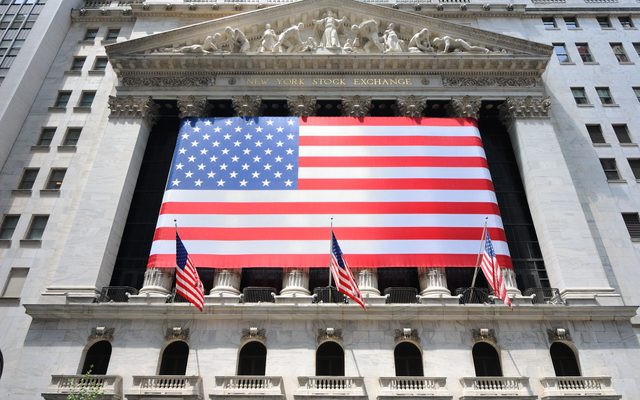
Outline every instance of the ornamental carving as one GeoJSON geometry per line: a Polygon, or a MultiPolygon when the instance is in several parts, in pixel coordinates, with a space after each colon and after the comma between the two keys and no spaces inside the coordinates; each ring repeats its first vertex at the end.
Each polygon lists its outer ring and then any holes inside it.
{"type": "Polygon", "coordinates": [[[478,118],[481,105],[481,101],[479,97],[466,96],[462,97],[458,97],[452,98],[449,104],[449,113],[455,117],[462,118],[478,118]]]}
{"type": "Polygon", "coordinates": [[[129,87],[195,87],[210,86],[215,84],[215,76],[137,76],[126,76],[122,78],[122,86],[129,87]]]}
{"type": "Polygon", "coordinates": [[[369,114],[371,106],[371,97],[365,96],[361,96],[357,95],[355,96],[342,98],[343,115],[347,116],[356,117],[363,117],[369,114]]]}
{"type": "Polygon", "coordinates": [[[331,340],[334,341],[341,342],[343,338],[341,329],[329,328],[319,329],[318,330],[317,342],[320,343],[331,340]]]}
{"type": "Polygon", "coordinates": [[[483,86],[506,87],[536,87],[540,82],[538,78],[532,77],[512,77],[508,78],[498,77],[482,77],[478,78],[470,77],[443,77],[442,83],[446,87],[472,87],[483,86]]]}
{"type": "Polygon", "coordinates": [[[113,341],[114,328],[102,326],[97,326],[92,328],[88,337],[88,341],[101,340],[113,341]]]}
{"type": "Polygon", "coordinates": [[[403,341],[412,341],[418,343],[420,342],[420,337],[419,337],[417,329],[407,328],[401,329],[395,329],[395,342],[397,343],[403,341]]]}
{"type": "Polygon", "coordinates": [[[472,338],[474,342],[478,342],[482,341],[489,342],[495,345],[497,342],[494,329],[482,328],[478,329],[472,329],[472,338]]]}
{"type": "Polygon", "coordinates": [[[529,96],[525,97],[508,97],[501,106],[501,113],[503,118],[507,121],[515,119],[524,119],[547,118],[549,117],[549,111],[551,104],[549,97],[534,97],[529,96]]]}
{"type": "Polygon", "coordinates": [[[177,99],[177,104],[179,111],[179,118],[198,117],[202,117],[206,116],[208,104],[206,96],[194,96],[179,96],[177,99]]]}
{"type": "Polygon", "coordinates": [[[569,330],[562,328],[557,328],[553,329],[547,329],[547,331],[548,337],[550,342],[559,341],[572,341],[572,339],[569,330]]]}
{"type": "Polygon", "coordinates": [[[245,117],[256,116],[259,114],[262,102],[260,97],[254,96],[245,95],[243,96],[232,96],[232,106],[237,116],[241,117],[245,117]]]}
{"type": "Polygon", "coordinates": [[[397,98],[396,102],[400,115],[403,116],[415,118],[421,117],[424,110],[426,106],[426,99],[423,97],[413,96],[401,97],[397,98]]]}
{"type": "Polygon", "coordinates": [[[300,95],[302,96],[291,97],[287,98],[288,107],[292,116],[302,117],[306,117],[311,116],[315,114],[316,106],[316,98],[308,96],[300,95]]]}
{"type": "Polygon", "coordinates": [[[157,115],[157,109],[158,107],[154,102],[151,97],[145,96],[141,97],[133,96],[109,96],[109,107],[111,111],[110,118],[141,118],[152,123],[157,115]]]}
{"type": "Polygon", "coordinates": [[[264,328],[250,327],[251,328],[246,328],[242,329],[242,335],[241,340],[245,341],[254,340],[258,340],[263,342],[266,341],[266,331],[264,328]]]}
{"type": "Polygon", "coordinates": [[[167,328],[165,335],[165,339],[169,341],[172,340],[179,340],[188,341],[190,332],[189,328],[183,328],[178,326],[170,328],[167,328]]]}

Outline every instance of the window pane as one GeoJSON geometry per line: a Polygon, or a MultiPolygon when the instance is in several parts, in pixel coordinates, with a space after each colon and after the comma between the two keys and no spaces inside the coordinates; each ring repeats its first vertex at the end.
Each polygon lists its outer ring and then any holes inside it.
{"type": "Polygon", "coordinates": [[[80,136],[82,128],[68,128],[64,139],[62,144],[65,146],[76,146],[80,136]]]}
{"type": "Polygon", "coordinates": [[[545,29],[552,29],[557,28],[557,24],[556,23],[555,18],[551,17],[543,17],[542,20],[545,29]]]}
{"type": "Polygon", "coordinates": [[[604,16],[602,17],[596,17],[597,21],[601,28],[611,28],[612,26],[609,17],[604,16]]]}
{"type": "Polygon", "coordinates": [[[42,239],[43,234],[49,217],[47,216],[34,216],[27,234],[26,239],[33,240],[38,240],[42,239]]]}
{"type": "Polygon", "coordinates": [[[105,57],[96,57],[96,59],[94,65],[93,70],[99,71],[103,71],[105,70],[108,63],[108,59],[105,57]]]}
{"type": "Polygon", "coordinates": [[[633,22],[630,16],[622,16],[618,18],[622,27],[627,29],[629,28],[633,28],[634,26],[633,22]]]}
{"type": "Polygon", "coordinates": [[[19,220],[19,215],[5,215],[2,222],[0,226],[0,239],[5,240],[10,240],[12,237],[16,227],[19,220]]]}
{"type": "Polygon", "coordinates": [[[640,239],[640,218],[638,213],[622,213],[623,219],[631,237],[635,239],[640,239]]]}
{"type": "Polygon", "coordinates": [[[565,17],[564,20],[565,24],[568,29],[576,29],[579,27],[578,22],[576,17],[565,17]]]}
{"type": "Polygon", "coordinates": [[[9,273],[7,281],[2,294],[2,297],[16,298],[20,297],[20,295],[27,277],[28,272],[28,268],[12,268],[9,273]]]}
{"type": "Polygon", "coordinates": [[[58,94],[55,104],[55,107],[59,107],[63,108],[67,106],[69,100],[71,95],[71,91],[60,91],[58,94]]]}
{"type": "Polygon", "coordinates": [[[640,102],[640,87],[634,87],[633,90],[636,97],[639,102],[640,102]]]}
{"type": "Polygon", "coordinates": [[[600,159],[600,161],[606,177],[608,181],[615,180],[619,180],[620,178],[617,168],[615,159],[609,158],[605,159],[600,159]]]}
{"type": "Polygon", "coordinates": [[[84,40],[86,40],[95,39],[97,35],[98,31],[98,29],[96,28],[89,28],[85,33],[84,40]]]}
{"type": "Polygon", "coordinates": [[[82,92],[80,100],[78,106],[81,107],[90,107],[94,99],[96,92],[82,92]]]}
{"type": "Polygon", "coordinates": [[[62,184],[66,171],[66,169],[52,169],[47,182],[45,189],[50,190],[59,190],[62,184]]]}
{"type": "Polygon", "coordinates": [[[24,170],[22,177],[18,186],[18,189],[25,190],[30,190],[33,186],[39,170],[38,168],[28,168],[24,170]]]}
{"type": "Polygon", "coordinates": [[[576,104],[581,105],[589,104],[588,100],[586,96],[586,92],[584,88],[571,88],[571,91],[574,98],[576,102],[576,104]]]}
{"type": "Polygon", "coordinates": [[[614,104],[614,100],[613,99],[610,91],[609,88],[603,87],[597,87],[596,90],[597,94],[600,99],[601,103],[605,105],[609,105],[614,104]]]}
{"type": "Polygon", "coordinates": [[[56,130],[56,128],[43,128],[36,144],[36,145],[41,146],[49,146],[51,143],[56,130]]]}
{"type": "Polygon", "coordinates": [[[86,58],[87,57],[74,57],[72,62],[71,69],[73,71],[81,71],[85,62],[86,58]]]}
{"type": "Polygon", "coordinates": [[[627,125],[625,124],[613,124],[612,127],[617,138],[619,142],[619,143],[623,143],[628,144],[633,143],[630,137],[629,131],[627,125]]]}
{"type": "Polygon", "coordinates": [[[592,62],[594,61],[588,45],[587,43],[575,43],[576,47],[581,58],[583,62],[592,62]]]}
{"type": "Polygon", "coordinates": [[[634,176],[637,180],[640,179],[640,159],[628,159],[629,164],[632,170],[634,176]]]}
{"type": "Polygon", "coordinates": [[[120,29],[109,29],[105,38],[105,40],[115,40],[117,39],[119,35],[120,29]]]}
{"type": "Polygon", "coordinates": [[[603,135],[602,130],[600,125],[595,124],[593,125],[586,125],[587,131],[589,135],[592,142],[592,143],[596,144],[605,143],[605,140],[603,135]]]}
{"type": "Polygon", "coordinates": [[[640,56],[640,44],[639,42],[636,42],[632,43],[632,44],[637,54],[640,56]]]}
{"type": "Polygon", "coordinates": [[[566,47],[564,43],[554,43],[553,45],[555,54],[556,54],[560,63],[566,63],[570,62],[570,59],[568,55],[566,47]]]}
{"type": "Polygon", "coordinates": [[[627,56],[623,46],[621,43],[610,43],[610,45],[615,56],[619,63],[620,62],[629,62],[629,60],[628,56],[627,56]]]}

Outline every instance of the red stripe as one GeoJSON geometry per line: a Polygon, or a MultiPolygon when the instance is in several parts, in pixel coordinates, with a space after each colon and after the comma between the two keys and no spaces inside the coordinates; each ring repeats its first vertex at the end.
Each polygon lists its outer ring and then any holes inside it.
{"type": "Polygon", "coordinates": [[[457,146],[473,146],[482,147],[482,142],[479,137],[471,136],[299,136],[299,146],[457,146]]]}
{"type": "Polygon", "coordinates": [[[404,126],[448,126],[452,127],[473,126],[477,126],[476,120],[469,118],[432,118],[388,117],[365,117],[361,118],[353,117],[304,117],[299,119],[299,126],[389,126],[393,127],[404,126]]]}
{"type": "Polygon", "coordinates": [[[491,180],[479,179],[434,179],[426,178],[404,179],[377,179],[299,179],[298,184],[298,189],[303,190],[419,190],[423,189],[428,190],[487,190],[494,191],[491,180]]]}
{"type": "MultiPolygon", "coordinates": [[[[462,227],[342,227],[334,229],[342,240],[475,240],[482,235],[483,227],[462,227]]],[[[311,227],[235,228],[181,227],[180,232],[181,240],[219,240],[226,241],[249,240],[322,240],[327,238],[327,227],[311,227]]],[[[156,228],[154,240],[173,240],[175,236],[175,228],[156,228]]],[[[489,228],[490,235],[494,240],[507,241],[504,232],[501,228],[489,228]]]]}
{"type": "Polygon", "coordinates": [[[488,168],[487,160],[482,157],[443,157],[437,156],[431,157],[413,156],[401,157],[396,157],[299,157],[299,167],[481,167],[488,168]]]}
{"type": "MultiPolygon", "coordinates": [[[[240,255],[189,254],[193,261],[201,268],[297,268],[326,268],[330,258],[330,254],[262,254],[240,255]]],[[[349,254],[348,258],[351,265],[356,265],[360,268],[405,267],[475,267],[477,260],[477,254],[349,254]]],[[[175,268],[175,254],[156,254],[150,256],[147,268],[175,268]]],[[[511,268],[511,261],[508,256],[498,255],[498,261],[503,268],[511,268]]]]}
{"type": "Polygon", "coordinates": [[[477,202],[386,202],[382,203],[366,202],[325,202],[321,203],[305,202],[246,202],[242,203],[222,202],[167,202],[162,205],[160,214],[189,214],[242,215],[264,215],[325,214],[336,215],[341,214],[468,214],[499,215],[499,210],[496,203],[477,202]]]}

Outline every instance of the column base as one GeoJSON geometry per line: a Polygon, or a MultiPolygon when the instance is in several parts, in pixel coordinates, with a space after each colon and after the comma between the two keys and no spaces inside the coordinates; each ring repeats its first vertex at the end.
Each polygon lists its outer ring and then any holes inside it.
{"type": "Polygon", "coordinates": [[[445,296],[451,296],[451,293],[447,288],[443,287],[430,287],[421,291],[420,294],[421,297],[430,297],[439,298],[445,296]]]}
{"type": "Polygon", "coordinates": [[[163,294],[156,292],[148,292],[142,293],[142,288],[139,295],[133,295],[129,296],[128,303],[139,304],[162,304],[167,302],[167,298],[169,295],[169,293],[163,294]]]}
{"type": "Polygon", "coordinates": [[[378,295],[370,293],[362,293],[363,298],[366,306],[370,305],[385,304],[386,304],[387,296],[382,295],[378,295]]]}
{"type": "Polygon", "coordinates": [[[459,296],[452,296],[449,294],[443,294],[435,295],[431,294],[427,296],[421,295],[419,300],[421,304],[432,305],[459,305],[460,299],[459,301],[459,296]]]}
{"type": "Polygon", "coordinates": [[[313,303],[313,296],[309,294],[293,293],[285,295],[275,295],[275,303],[280,304],[309,304],[313,303]]]}
{"type": "Polygon", "coordinates": [[[140,289],[139,294],[140,295],[161,296],[165,297],[169,295],[171,291],[162,286],[158,286],[152,285],[154,286],[144,286],[144,287],[140,289]]]}
{"type": "Polygon", "coordinates": [[[280,295],[276,297],[294,297],[307,296],[311,296],[311,295],[310,291],[305,288],[300,286],[296,287],[297,286],[290,286],[292,287],[287,287],[283,288],[280,292],[280,295]]]}
{"type": "Polygon", "coordinates": [[[219,293],[221,294],[211,294],[205,296],[205,304],[236,304],[240,303],[240,295],[225,294],[219,293]]]}

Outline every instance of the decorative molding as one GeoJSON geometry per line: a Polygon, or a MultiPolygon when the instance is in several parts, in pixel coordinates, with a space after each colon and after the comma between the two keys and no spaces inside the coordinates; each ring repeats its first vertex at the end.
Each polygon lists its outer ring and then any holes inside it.
{"type": "Polygon", "coordinates": [[[121,79],[122,85],[126,87],[194,87],[213,86],[216,81],[216,77],[212,75],[196,75],[182,76],[178,75],[168,76],[147,76],[133,75],[131,76],[123,76],[121,79]]]}
{"type": "Polygon", "coordinates": [[[242,329],[242,335],[241,340],[246,341],[253,340],[257,340],[262,342],[266,342],[266,330],[263,328],[251,327],[242,329]]]}
{"type": "Polygon", "coordinates": [[[306,117],[314,115],[316,110],[316,105],[317,99],[314,97],[301,95],[299,96],[291,97],[287,98],[288,107],[292,116],[302,117],[306,117]]]}
{"type": "Polygon", "coordinates": [[[371,106],[371,97],[367,96],[363,96],[355,95],[357,96],[346,97],[342,98],[343,115],[347,116],[356,117],[363,117],[369,114],[371,106]]]}
{"type": "Polygon", "coordinates": [[[454,76],[442,77],[443,86],[448,87],[485,87],[489,86],[496,87],[537,87],[540,83],[540,79],[536,77],[482,77],[454,76]]]}
{"type": "Polygon", "coordinates": [[[113,340],[113,336],[115,329],[110,327],[101,326],[97,326],[92,328],[88,338],[89,341],[98,340],[104,340],[111,341],[113,340]]]}
{"type": "Polygon", "coordinates": [[[396,102],[400,115],[414,118],[421,117],[424,110],[426,106],[426,98],[411,95],[406,97],[398,97],[396,102]]]}
{"type": "Polygon", "coordinates": [[[152,125],[157,115],[158,107],[151,97],[147,96],[110,96],[108,103],[111,111],[110,118],[142,118],[152,125]]]}
{"type": "Polygon", "coordinates": [[[547,331],[548,337],[550,342],[559,341],[572,341],[572,338],[570,334],[569,330],[562,328],[555,328],[553,329],[547,329],[547,331]]]}
{"type": "Polygon", "coordinates": [[[549,111],[551,104],[549,97],[536,97],[529,96],[525,97],[508,97],[500,107],[502,119],[508,122],[517,119],[524,119],[549,118],[549,111]]]}
{"type": "Polygon", "coordinates": [[[177,99],[177,104],[179,111],[179,118],[198,117],[202,117],[206,116],[207,110],[208,105],[206,96],[195,96],[191,95],[189,96],[179,96],[177,99]]]}
{"type": "Polygon", "coordinates": [[[495,345],[498,343],[496,338],[494,329],[484,328],[480,328],[478,329],[472,329],[472,337],[474,342],[481,342],[479,341],[489,342],[495,345]]]}
{"type": "Polygon", "coordinates": [[[180,340],[187,341],[189,338],[190,333],[190,329],[188,328],[183,328],[178,326],[170,328],[167,328],[165,336],[166,341],[167,340],[180,340]]]}
{"type": "Polygon", "coordinates": [[[333,341],[342,342],[343,337],[342,336],[342,330],[333,328],[329,327],[331,328],[318,329],[317,341],[319,344],[326,341],[333,341]]]}
{"type": "Polygon", "coordinates": [[[245,117],[256,116],[259,114],[262,103],[261,98],[257,96],[244,95],[242,96],[232,96],[232,106],[238,117],[245,117]]]}
{"type": "Polygon", "coordinates": [[[469,96],[464,96],[462,97],[456,97],[452,98],[448,106],[449,113],[455,117],[462,118],[473,118],[478,119],[481,105],[481,100],[479,97],[469,96]]]}
{"type": "Polygon", "coordinates": [[[418,343],[420,342],[420,337],[419,337],[417,329],[408,328],[404,328],[402,329],[396,329],[395,332],[395,341],[396,343],[407,340],[412,341],[418,343]]]}

